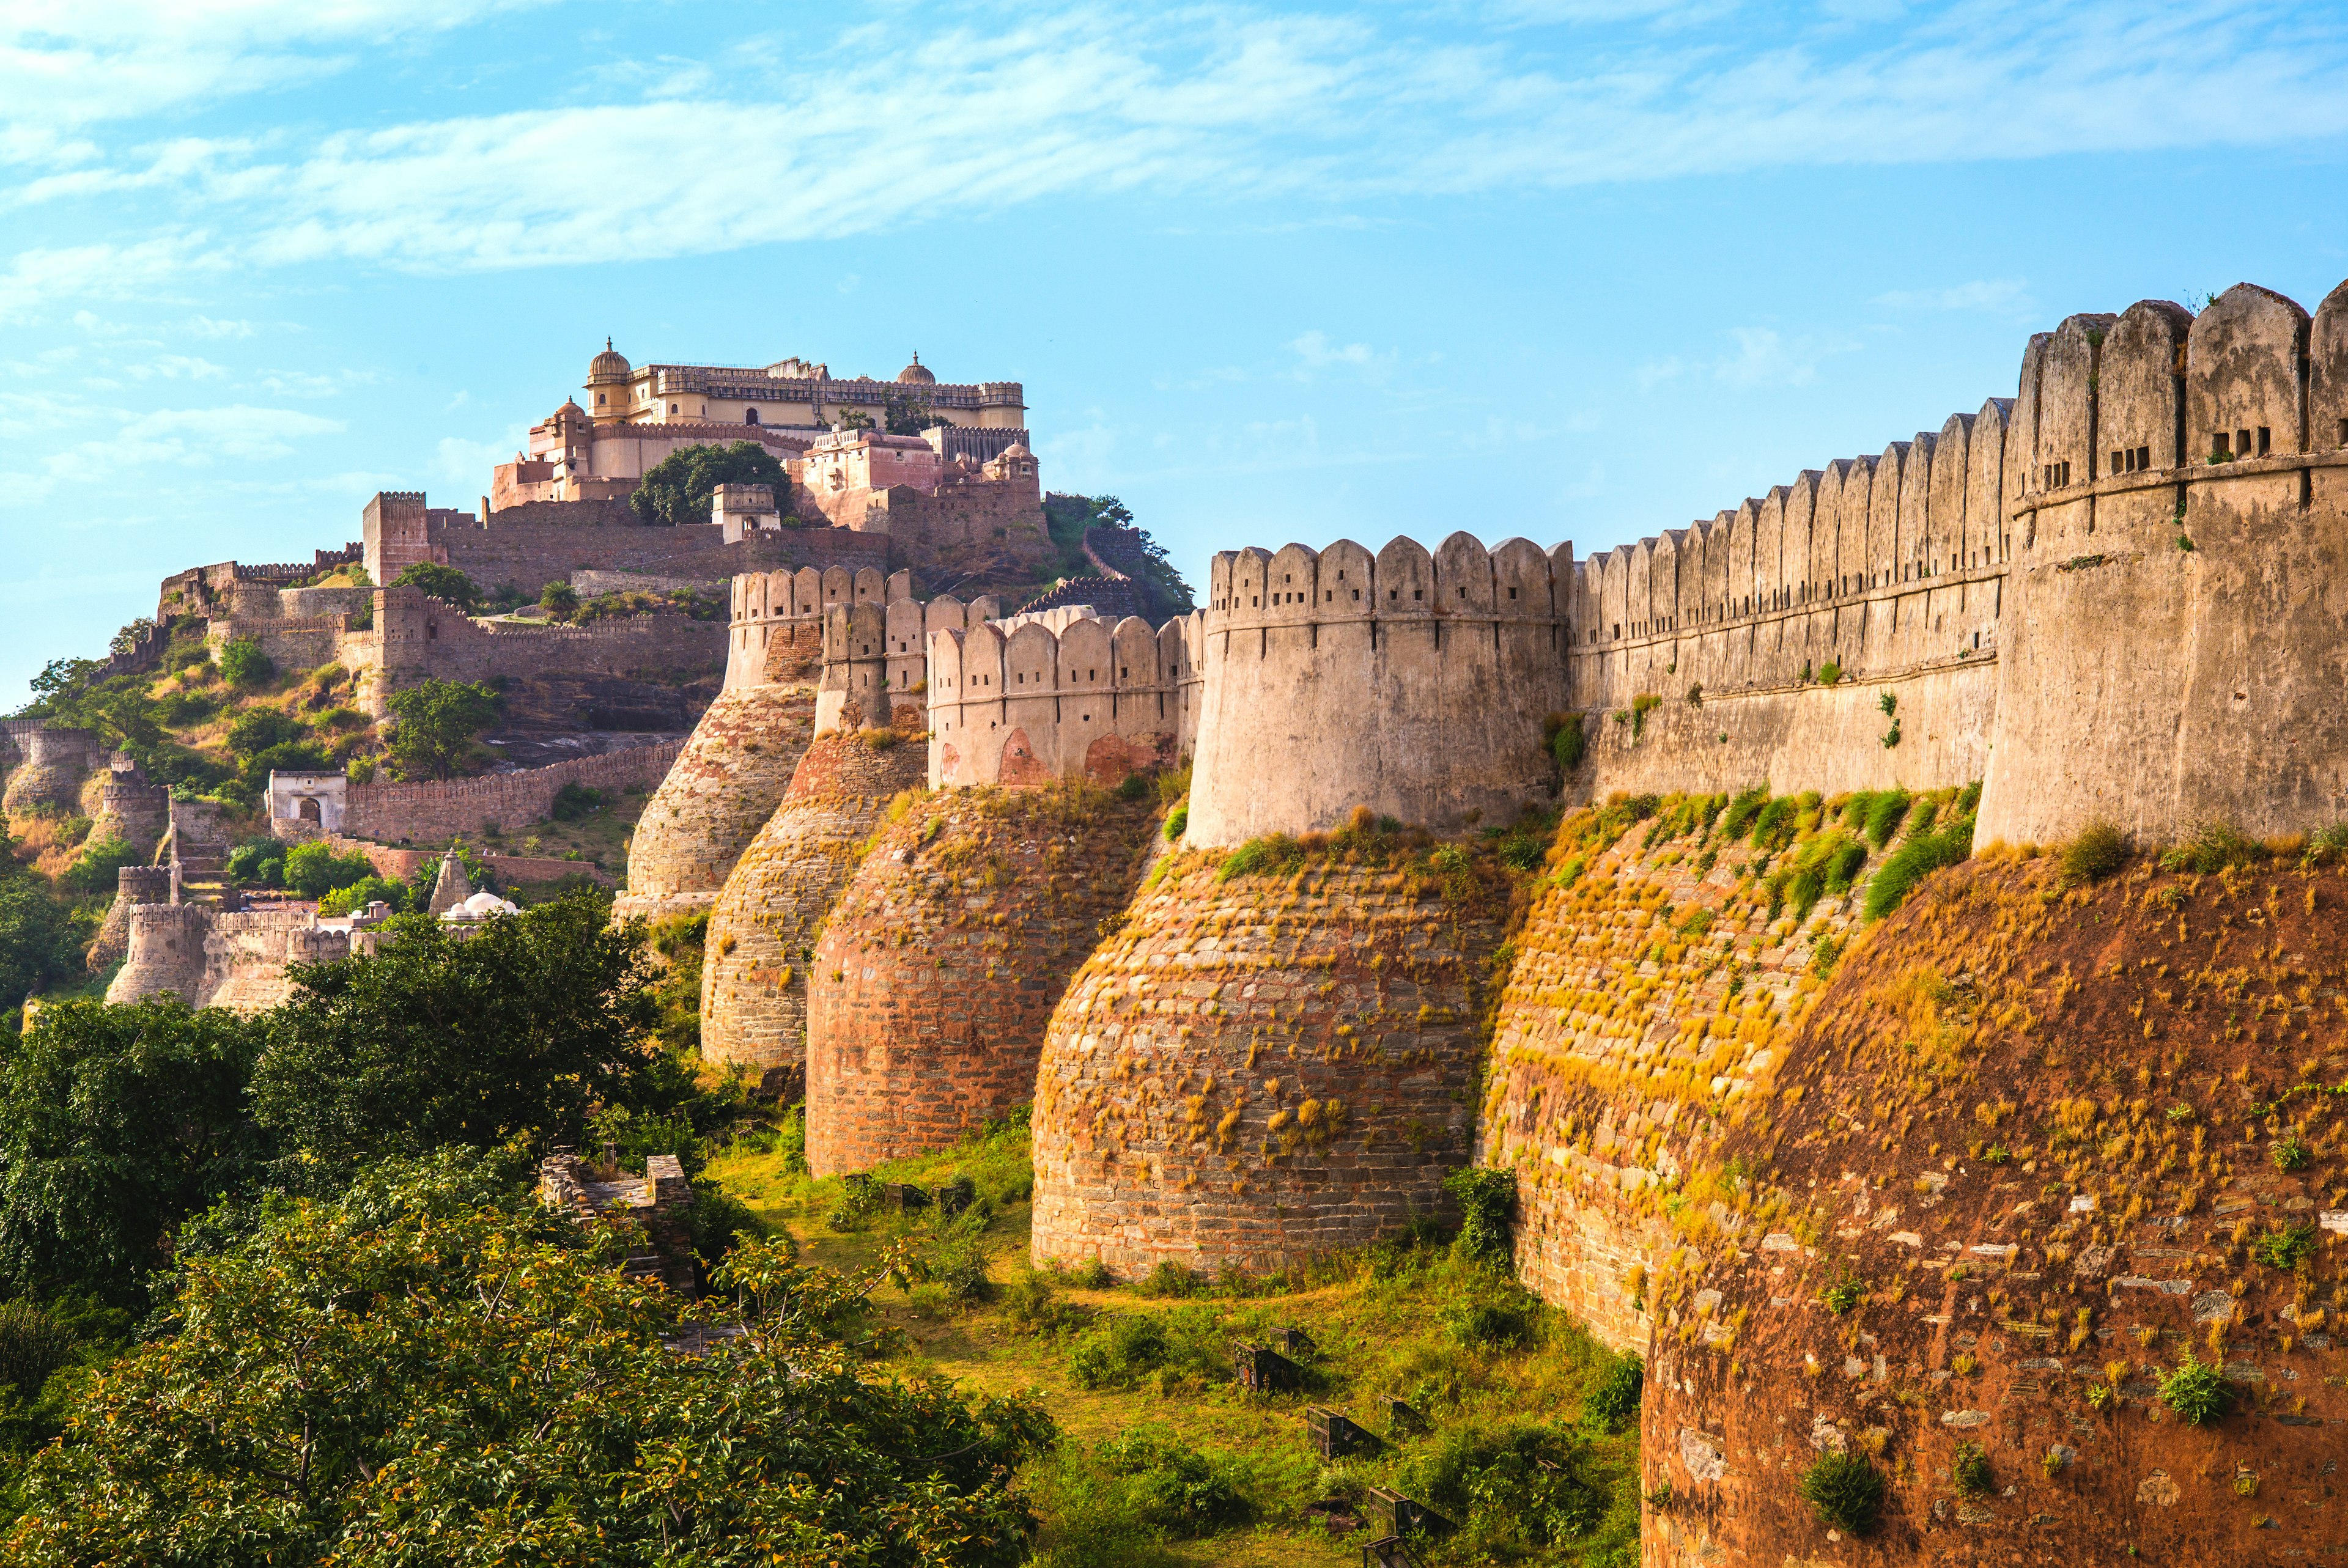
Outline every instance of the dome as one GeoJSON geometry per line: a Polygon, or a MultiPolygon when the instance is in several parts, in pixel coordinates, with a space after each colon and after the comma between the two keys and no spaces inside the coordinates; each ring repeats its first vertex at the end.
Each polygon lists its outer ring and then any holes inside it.
{"type": "Polygon", "coordinates": [[[566,403],[557,410],[551,422],[560,428],[567,426],[586,425],[590,422],[584,410],[573,399],[566,399],[566,403]]]}
{"type": "Polygon", "coordinates": [[[1004,448],[998,456],[1003,458],[1031,458],[1033,455],[1024,444],[1014,440],[1012,444],[1004,448]]]}
{"type": "Polygon", "coordinates": [[[632,367],[628,360],[612,348],[611,339],[607,337],[605,351],[598,354],[592,360],[586,384],[592,385],[627,381],[632,374],[632,367]]]}
{"type": "Polygon", "coordinates": [[[921,364],[916,353],[911,364],[898,374],[896,380],[900,384],[935,384],[937,379],[932,372],[921,364]]]}

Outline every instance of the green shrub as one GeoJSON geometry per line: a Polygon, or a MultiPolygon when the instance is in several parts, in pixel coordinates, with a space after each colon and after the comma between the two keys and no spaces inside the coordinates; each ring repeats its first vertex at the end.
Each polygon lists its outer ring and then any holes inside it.
{"type": "Polygon", "coordinates": [[[2179,1366],[2167,1375],[2159,1386],[2159,1397],[2186,1424],[2202,1426],[2223,1418],[2230,1405],[2231,1394],[2219,1366],[2200,1363],[2188,1349],[2179,1366]]]}
{"type": "Polygon", "coordinates": [[[1002,1291],[1005,1317],[1015,1329],[1033,1334],[1053,1334],[1080,1330],[1093,1317],[1088,1309],[1060,1297],[1052,1275],[1029,1267],[1002,1291]]]}
{"type": "Polygon", "coordinates": [[[1745,836],[1769,802],[1768,785],[1764,784],[1737,794],[1726,807],[1721,825],[1724,834],[1730,841],[1745,836]]]}
{"type": "Polygon", "coordinates": [[[1136,1287],[1140,1295],[1150,1297],[1183,1298],[1200,1294],[1207,1284],[1202,1277],[1184,1266],[1170,1260],[1159,1262],[1136,1287]]]}
{"type": "Polygon", "coordinates": [[[1966,1496],[1982,1496],[1992,1491],[1994,1485],[1994,1476],[1985,1451],[1980,1443],[1968,1441],[1957,1446],[1952,1463],[1952,1479],[1960,1493],[1966,1496]]]}
{"type": "Polygon", "coordinates": [[[1195,1443],[1161,1428],[1142,1428],[1106,1440],[1095,1452],[1109,1473],[1130,1479],[1139,1515],[1146,1523],[1172,1537],[1195,1538],[1250,1522],[1254,1512],[1242,1487],[1247,1470],[1234,1456],[1200,1449],[1195,1443]]]}
{"type": "Polygon", "coordinates": [[[1648,714],[1662,705],[1663,699],[1659,695],[1652,693],[1642,693],[1633,696],[1631,709],[1632,730],[1634,740],[1643,735],[1644,723],[1648,714]]]}
{"type": "Polygon", "coordinates": [[[1935,870],[1962,863],[1971,856],[1974,820],[1969,812],[1937,832],[1912,835],[1879,867],[1869,886],[1863,915],[1868,921],[1879,919],[1898,907],[1919,883],[1935,870]]]}
{"type": "Polygon", "coordinates": [[[1477,1349],[1521,1346],[1534,1336],[1539,1324],[1539,1306],[1529,1299],[1465,1299],[1448,1301],[1438,1314],[1454,1338],[1467,1348],[1477,1349]]]}
{"type": "Polygon", "coordinates": [[[118,885],[117,873],[121,866],[139,864],[141,859],[122,838],[112,836],[87,841],[59,879],[68,889],[86,894],[111,893],[118,885]]]}
{"type": "Polygon", "coordinates": [[[992,1300],[996,1289],[988,1274],[986,1257],[974,1235],[951,1235],[928,1263],[930,1279],[942,1288],[948,1301],[959,1304],[992,1300]]]}
{"type": "Polygon", "coordinates": [[[601,809],[606,804],[602,793],[572,780],[564,784],[552,798],[547,814],[551,820],[564,822],[579,821],[601,809]]]}
{"type": "Polygon", "coordinates": [[[1096,1290],[1111,1288],[1117,1282],[1115,1276],[1099,1256],[1096,1255],[1074,1273],[1074,1280],[1080,1287],[1096,1290]]]}
{"type": "Polygon", "coordinates": [[[1772,798],[1756,815],[1751,836],[1754,847],[1765,849],[1780,848],[1792,840],[1800,807],[1795,796],[1772,798]]]}
{"type": "Polygon", "coordinates": [[[715,1269],[732,1250],[740,1236],[759,1237],[767,1235],[767,1227],[743,1200],[715,1182],[694,1181],[694,1202],[686,1215],[688,1235],[694,1253],[705,1269],[715,1269]]]}
{"type": "Polygon", "coordinates": [[[1083,1389],[1131,1389],[1168,1361],[1169,1347],[1165,1331],[1156,1316],[1113,1315],[1079,1336],[1070,1348],[1067,1364],[1071,1380],[1083,1389]]]}
{"type": "Polygon", "coordinates": [[[32,1300],[20,1298],[0,1305],[0,1386],[11,1387],[27,1403],[38,1399],[49,1377],[74,1361],[76,1340],[69,1328],[32,1300]]]}
{"type": "Polygon", "coordinates": [[[479,589],[465,572],[454,567],[436,562],[416,562],[404,569],[389,586],[411,588],[460,609],[470,610],[479,601],[479,589]]]}
{"type": "Polygon", "coordinates": [[[1581,1417],[1585,1427],[1611,1434],[1637,1419],[1643,1395],[1643,1362],[1635,1353],[1609,1357],[1594,1383],[1585,1392],[1581,1417]]]}
{"type": "Polygon", "coordinates": [[[1459,1204],[1462,1214],[1462,1225],[1454,1243],[1455,1251],[1466,1258],[1505,1267],[1512,1257],[1509,1224],[1516,1197],[1515,1173],[1512,1170],[1471,1166],[1445,1178],[1444,1188],[1459,1204]]]}
{"type": "Polygon", "coordinates": [[[1163,829],[1164,838],[1170,843],[1179,841],[1187,828],[1188,806],[1186,802],[1176,806],[1167,815],[1163,829]]]}
{"type": "Polygon", "coordinates": [[[2227,823],[2213,820],[2198,825],[2189,840],[2161,854],[2159,864],[2169,871],[2213,874],[2229,867],[2253,865],[2265,858],[2264,849],[2227,823]]]}
{"type": "Polygon", "coordinates": [[[2061,848],[2056,860],[2065,883],[2074,885],[2096,882],[2114,875],[2125,866],[2128,852],[2127,841],[2116,825],[2100,819],[2090,824],[2061,848]]]}
{"type": "Polygon", "coordinates": [[[1829,661],[1819,667],[1817,677],[1819,683],[1829,687],[1838,684],[1843,677],[1843,671],[1838,661],[1829,661]]]}
{"type": "Polygon", "coordinates": [[[1895,789],[1876,794],[1864,818],[1862,825],[1868,842],[1878,851],[1884,849],[1896,834],[1910,812],[1913,799],[1906,792],[1895,789]]]}
{"type": "Polygon", "coordinates": [[[226,740],[231,752],[247,760],[275,747],[303,740],[308,733],[305,725],[291,715],[274,708],[255,707],[240,713],[230,726],[226,740]]]}
{"type": "Polygon", "coordinates": [[[2271,1150],[2271,1160],[2277,1170],[2288,1173],[2302,1170],[2311,1162],[2312,1152],[2309,1146],[2293,1132],[2286,1134],[2275,1142],[2271,1150]]]}
{"type": "Polygon", "coordinates": [[[256,688],[270,680],[275,673],[274,664],[253,640],[231,640],[221,649],[217,662],[222,677],[238,689],[256,688]]]}
{"type": "Polygon", "coordinates": [[[409,913],[411,890],[406,883],[390,881],[376,876],[370,876],[345,886],[329,891],[319,899],[319,913],[324,916],[340,917],[364,913],[369,904],[380,900],[388,906],[391,914],[409,913]]]}
{"type": "Polygon", "coordinates": [[[548,613],[550,620],[567,620],[576,614],[580,605],[580,598],[574,587],[567,581],[552,580],[542,587],[539,603],[548,613]]]}
{"type": "Polygon", "coordinates": [[[1226,858],[1219,873],[1218,881],[1227,881],[1238,876],[1255,875],[1284,875],[1302,867],[1306,854],[1299,842],[1286,834],[1274,834],[1249,839],[1226,858]]]}
{"type": "Polygon", "coordinates": [[[1448,1425],[1406,1459],[1395,1480],[1400,1490],[1426,1501],[1437,1513],[1465,1526],[1456,1545],[1457,1562],[1521,1562],[1570,1541],[1578,1551],[1574,1562],[1593,1564],[1637,1561],[1638,1496],[1635,1474],[1616,1464],[1600,1442],[1570,1429],[1529,1422],[1448,1425]]]}
{"type": "Polygon", "coordinates": [[[2291,1271],[2314,1252],[2318,1231],[2313,1224],[2302,1223],[2270,1231],[2253,1243],[2251,1250],[2257,1260],[2267,1266],[2281,1271],[2291,1271]]]}
{"type": "Polygon", "coordinates": [[[1856,1280],[1845,1278],[1827,1286],[1821,1293],[1819,1299],[1833,1313],[1838,1316],[1848,1313],[1864,1302],[1868,1294],[1865,1285],[1856,1280]]]}
{"type": "Polygon", "coordinates": [[[826,1216],[827,1226],[835,1232],[848,1234],[861,1230],[881,1208],[883,1196],[880,1184],[867,1173],[850,1173],[843,1177],[843,1198],[826,1216]]]}
{"type": "Polygon", "coordinates": [[[1569,773],[1580,765],[1586,753],[1587,745],[1583,713],[1573,712],[1558,716],[1557,724],[1550,738],[1550,748],[1553,758],[1561,771],[1569,773]]]}
{"type": "Polygon", "coordinates": [[[1806,1471],[1800,1482],[1799,1491],[1826,1522],[1854,1536],[1868,1533],[1879,1518],[1885,1493],[1884,1479],[1866,1458],[1855,1454],[1828,1452],[1821,1455],[1806,1471]]]}

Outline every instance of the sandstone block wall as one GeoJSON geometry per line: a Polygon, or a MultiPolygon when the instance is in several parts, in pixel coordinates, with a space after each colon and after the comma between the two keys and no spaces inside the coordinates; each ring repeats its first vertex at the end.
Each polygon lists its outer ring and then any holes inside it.
{"type": "Polygon", "coordinates": [[[778,806],[813,733],[816,671],[819,646],[816,623],[808,619],[762,627],[758,682],[728,685],[704,713],[637,823],[629,851],[627,893],[615,906],[615,917],[686,913],[709,907],[738,858],[778,806]]]}
{"type": "Polygon", "coordinates": [[[713,906],[705,938],[701,1003],[702,1050],[711,1060],[761,1070],[793,1070],[805,1064],[808,969],[821,925],[850,876],[880,812],[899,793],[920,787],[925,769],[916,710],[901,713],[900,743],[880,749],[855,734],[819,734],[801,758],[781,803],[736,864],[713,906]]]}
{"type": "Polygon", "coordinates": [[[1466,534],[1454,534],[1434,553],[1399,538],[1375,555],[1347,540],[1317,553],[1300,546],[1216,556],[1202,629],[1206,655],[1188,835],[1197,845],[1235,845],[1262,834],[1332,828],[1357,804],[1409,822],[1450,829],[1478,817],[1511,818],[1520,806],[1551,798],[1554,774],[1543,749],[1545,715],[1567,707],[1567,610],[1558,593],[1573,580],[1570,546],[1550,553],[1516,538],[1489,550],[1466,534]]]}
{"type": "Polygon", "coordinates": [[[1078,776],[1112,784],[1135,769],[1172,764],[1193,745],[1202,671],[1198,647],[1201,633],[1197,617],[1170,620],[1156,630],[1135,616],[1112,625],[1097,619],[1073,618],[1059,630],[1020,616],[1009,627],[983,624],[929,630],[927,668],[932,784],[936,787],[992,784],[1020,784],[1078,776]]]}
{"type": "Polygon", "coordinates": [[[373,629],[345,635],[345,651],[348,661],[374,672],[362,688],[362,699],[372,712],[386,712],[387,693],[431,678],[470,681],[551,672],[611,676],[718,671],[726,661],[729,637],[724,624],[677,615],[642,615],[576,627],[476,620],[457,608],[411,588],[376,589],[373,629]]]}
{"type": "Polygon", "coordinates": [[[126,1003],[167,991],[174,992],[191,1006],[200,1005],[205,974],[205,945],[213,912],[203,906],[172,903],[140,903],[127,911],[128,936],[126,962],[108,986],[105,999],[111,1003],[126,1003]]]}
{"type": "Polygon", "coordinates": [[[1067,788],[956,791],[923,796],[883,824],[825,923],[808,967],[807,1143],[810,1169],[822,1175],[948,1145],[972,1129],[1032,1101],[1045,1027],[1067,983],[1129,900],[1156,842],[1154,797],[1122,802],[1105,791],[1067,788]]]}
{"type": "Polygon", "coordinates": [[[201,943],[203,966],[196,997],[188,998],[191,1006],[218,1006],[247,1015],[274,1007],[290,998],[294,988],[287,968],[292,964],[339,961],[349,955],[350,932],[343,928],[320,928],[309,905],[213,914],[201,943]]]}
{"type": "Polygon", "coordinates": [[[393,841],[476,832],[490,822],[510,828],[545,819],[556,794],[568,783],[606,791],[654,787],[665,774],[685,745],[681,741],[559,762],[543,767],[457,780],[355,784],[348,787],[342,825],[354,836],[393,841]]]}
{"type": "Polygon", "coordinates": [[[151,856],[169,821],[170,787],[148,784],[135,769],[108,770],[98,787],[98,808],[92,815],[91,839],[119,838],[142,857],[151,856]]]}
{"type": "Polygon", "coordinates": [[[46,805],[77,809],[84,780],[98,764],[98,736],[88,731],[44,726],[26,731],[19,741],[26,759],[9,775],[0,803],[9,812],[46,805]]]}
{"type": "Polygon", "coordinates": [[[1321,1252],[1365,1244],[1417,1214],[1443,1210],[1442,1178],[1469,1159],[1486,968],[1500,938],[1498,915],[1457,908],[1404,872],[1323,859],[1295,876],[1219,878],[1217,860],[1184,855],[1151,880],[1067,989],[1047,1030],[1035,1097],[1034,1257],[1077,1261],[1097,1256],[1120,1273],[1144,1273],[1162,1260],[1206,1269],[1288,1267],[1321,1252]]]}
{"type": "Polygon", "coordinates": [[[1772,919],[1766,892],[1746,876],[1767,857],[1718,832],[1676,835],[1646,844],[1652,823],[1635,823],[1613,844],[1576,842],[1591,828],[1588,815],[1566,823],[1552,866],[1581,861],[1585,868],[1568,885],[1543,890],[1511,938],[1516,952],[1500,1003],[1478,1132],[1478,1163],[1518,1173],[1517,1272],[1529,1289],[1571,1313],[1614,1348],[1644,1352],[1649,1328],[1650,1280],[1678,1238],[1657,1205],[1661,1187],[1685,1176],[1709,1154],[1728,1104],[1766,1080],[1823,982],[1814,972],[1820,943],[1849,938],[1865,882],[1846,897],[1824,898],[1804,918],[1789,908],[1772,919]]]}

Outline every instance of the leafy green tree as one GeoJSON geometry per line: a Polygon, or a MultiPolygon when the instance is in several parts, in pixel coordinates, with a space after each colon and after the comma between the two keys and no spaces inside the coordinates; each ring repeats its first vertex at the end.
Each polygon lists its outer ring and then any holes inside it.
{"type": "Polygon", "coordinates": [[[650,527],[707,524],[711,519],[712,493],[718,485],[741,483],[771,485],[778,503],[788,510],[789,480],[780,460],[757,442],[741,441],[727,446],[698,445],[677,449],[645,473],[630,502],[640,519],[650,527]]]}
{"type": "Polygon", "coordinates": [[[397,722],[386,743],[389,754],[401,777],[446,780],[455,775],[473,757],[476,737],[497,720],[500,696],[485,684],[431,679],[388,696],[387,704],[397,722]]]}
{"type": "Polygon", "coordinates": [[[470,578],[459,569],[436,562],[416,562],[404,569],[395,579],[391,586],[415,588],[428,595],[462,609],[472,609],[479,600],[479,591],[470,578]]]}
{"type": "Polygon", "coordinates": [[[579,1140],[597,1103],[662,1113],[692,1095],[646,1035],[655,1019],[636,927],[611,927],[608,898],[580,891],[461,935],[422,915],[397,917],[378,955],[294,969],[295,993],[272,1015],[272,1040],[257,1069],[252,1099],[257,1117],[293,1145],[343,1164],[455,1143],[487,1149],[513,1141],[534,1148],[579,1140]]]}
{"type": "Polygon", "coordinates": [[[226,739],[230,750],[241,757],[251,757],[282,744],[301,741],[308,734],[307,727],[293,715],[275,708],[255,707],[240,713],[231,725],[226,739]]]}
{"type": "Polygon", "coordinates": [[[269,680],[276,673],[273,661],[264,653],[257,642],[248,639],[236,639],[224,645],[217,661],[222,676],[233,686],[242,689],[256,688],[269,680]]]}
{"type": "Polygon", "coordinates": [[[953,426],[953,420],[932,411],[925,400],[911,395],[889,396],[884,406],[884,423],[888,435],[918,436],[932,426],[953,426]]]}
{"type": "Polygon", "coordinates": [[[121,866],[139,864],[141,858],[121,837],[110,835],[104,838],[93,838],[84,844],[75,860],[58,879],[68,889],[88,895],[110,894],[118,886],[118,871],[121,866]]]}
{"type": "Polygon", "coordinates": [[[187,1257],[172,1335],[132,1350],[92,1383],[60,1441],[35,1460],[25,1485],[28,1506],[0,1551],[18,1563],[377,1565],[477,1562],[714,1568],[741,1564],[1008,1568],[1025,1556],[1029,1519],[1010,1472],[1053,1435],[1048,1417],[1021,1399],[965,1402],[942,1378],[900,1379],[843,1346],[831,1326],[874,1284],[798,1266],[777,1248],[753,1244],[722,1275],[758,1313],[743,1336],[692,1356],[664,1343],[714,1311],[618,1270],[626,1230],[580,1228],[526,1200],[485,1203],[477,1166],[446,1158],[373,1173],[339,1200],[280,1203],[216,1252],[187,1257]]]}
{"type": "MultiPolygon", "coordinates": [[[[0,1009],[14,1010],[36,989],[81,974],[81,939],[67,911],[32,876],[21,874],[0,876],[0,1009]]],[[[5,853],[5,835],[0,835],[0,856],[5,853]]]]}
{"type": "Polygon", "coordinates": [[[285,886],[304,897],[320,898],[334,891],[363,882],[374,875],[372,863],[362,850],[337,855],[330,844],[319,839],[296,845],[285,854],[283,873],[285,886]]]}
{"type": "Polygon", "coordinates": [[[568,620],[578,612],[580,599],[574,587],[567,581],[557,580],[548,582],[542,589],[539,602],[552,620],[568,620]]]}
{"type": "Polygon", "coordinates": [[[259,1181],[269,1149],[244,1102],[262,1033],[258,1026],[222,1009],[192,1010],[169,995],[119,1007],[80,998],[43,1007],[18,1048],[0,1061],[0,1275],[19,1289],[80,1288],[118,1304],[139,1302],[150,1272],[168,1261],[169,1238],[179,1223],[259,1181]]]}

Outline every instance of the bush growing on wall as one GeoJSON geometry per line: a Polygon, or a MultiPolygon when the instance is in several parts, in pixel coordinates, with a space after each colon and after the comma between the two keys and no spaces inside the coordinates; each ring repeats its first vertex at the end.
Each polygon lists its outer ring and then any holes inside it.
{"type": "Polygon", "coordinates": [[[461,609],[470,610],[479,601],[479,589],[469,576],[459,569],[436,562],[417,562],[407,567],[395,579],[392,586],[413,588],[461,609]]]}

